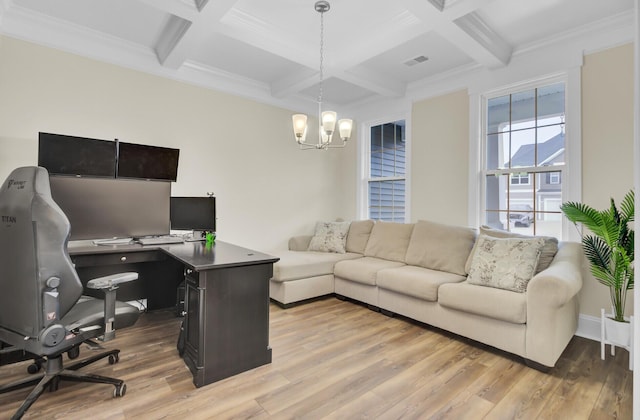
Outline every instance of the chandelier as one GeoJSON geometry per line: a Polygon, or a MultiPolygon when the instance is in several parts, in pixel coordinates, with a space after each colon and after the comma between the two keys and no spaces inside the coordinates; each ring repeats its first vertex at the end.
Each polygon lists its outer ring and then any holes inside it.
{"type": "Polygon", "coordinates": [[[318,116],[319,126],[317,143],[313,144],[306,141],[307,127],[307,115],[303,114],[296,114],[292,116],[293,125],[293,129],[296,141],[302,150],[313,149],[325,150],[329,148],[335,148],[344,147],[351,134],[353,121],[350,119],[345,119],[337,120],[337,113],[333,111],[323,111],[322,106],[324,67],[324,13],[330,10],[330,5],[328,1],[321,0],[315,3],[315,10],[320,13],[320,78],[318,100],[318,116]],[[333,139],[336,129],[336,120],[338,129],[338,135],[342,143],[333,143],[333,139]]]}

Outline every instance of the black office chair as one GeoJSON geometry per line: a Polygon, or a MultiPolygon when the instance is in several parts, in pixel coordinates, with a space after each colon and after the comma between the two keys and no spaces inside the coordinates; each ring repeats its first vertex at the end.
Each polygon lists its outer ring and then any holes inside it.
{"type": "Polygon", "coordinates": [[[71,359],[77,356],[81,344],[97,338],[105,341],[114,338],[116,328],[122,328],[135,324],[140,311],[135,307],[115,300],[115,291],[120,283],[137,279],[138,273],[122,273],[89,281],[86,287],[105,290],[105,300],[82,296],[83,288],[67,251],[70,226],[68,219],[51,197],[48,171],[39,167],[24,167],[13,170],[0,189],[0,291],[0,340],[14,350],[45,360],[45,373],[38,376],[30,376],[20,381],[0,386],[0,393],[36,385],[12,418],[19,419],[48,387],[52,391],[57,390],[59,380],[66,380],[110,384],[114,385],[114,396],[123,396],[127,390],[123,380],[79,372],[75,370],[107,357],[111,365],[119,360],[119,349],[102,352],[67,367],[63,367],[63,354],[68,353],[71,359]]]}

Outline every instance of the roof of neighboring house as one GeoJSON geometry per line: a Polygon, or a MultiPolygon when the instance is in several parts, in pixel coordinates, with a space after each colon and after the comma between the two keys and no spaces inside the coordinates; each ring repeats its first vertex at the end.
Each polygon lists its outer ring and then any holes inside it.
{"type": "MultiPolygon", "coordinates": [[[[565,134],[563,132],[551,138],[544,142],[538,144],[538,162],[544,162],[558,152],[564,149],[565,134]]],[[[535,160],[535,144],[528,144],[520,147],[513,156],[511,162],[507,162],[506,167],[533,166],[532,164],[535,160]]]]}

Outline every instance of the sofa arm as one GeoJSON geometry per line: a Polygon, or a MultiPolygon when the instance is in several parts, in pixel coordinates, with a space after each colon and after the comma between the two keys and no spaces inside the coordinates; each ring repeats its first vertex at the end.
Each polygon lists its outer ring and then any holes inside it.
{"type": "Polygon", "coordinates": [[[581,267],[583,256],[580,243],[561,243],[557,254],[549,267],[533,277],[528,285],[527,294],[526,358],[539,364],[550,367],[554,365],[575,333],[578,323],[579,309],[578,294],[582,286],[581,267]]]}
{"type": "Polygon", "coordinates": [[[300,236],[295,236],[290,238],[288,244],[288,249],[292,251],[305,251],[308,249],[312,236],[313,235],[304,235],[300,236]]]}
{"type": "Polygon", "coordinates": [[[571,300],[580,290],[582,286],[581,267],[582,253],[581,244],[572,242],[565,242],[560,244],[558,251],[549,267],[535,275],[530,281],[527,288],[527,295],[529,303],[534,305],[532,309],[537,305],[557,307],[561,307],[571,300]]]}

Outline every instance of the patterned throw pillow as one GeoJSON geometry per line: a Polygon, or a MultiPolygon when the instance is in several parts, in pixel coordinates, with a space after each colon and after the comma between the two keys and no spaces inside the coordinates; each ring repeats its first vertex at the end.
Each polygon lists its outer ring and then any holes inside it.
{"type": "Polygon", "coordinates": [[[311,240],[307,251],[333,252],[338,253],[345,253],[346,238],[349,230],[350,222],[317,222],[314,235],[311,240]]]}
{"type": "Polygon", "coordinates": [[[542,248],[545,242],[543,238],[533,238],[529,239],[519,238],[495,238],[484,235],[480,235],[477,240],[476,252],[471,263],[468,279],[469,284],[493,287],[522,293],[526,291],[528,283],[535,273],[542,248]]]}

